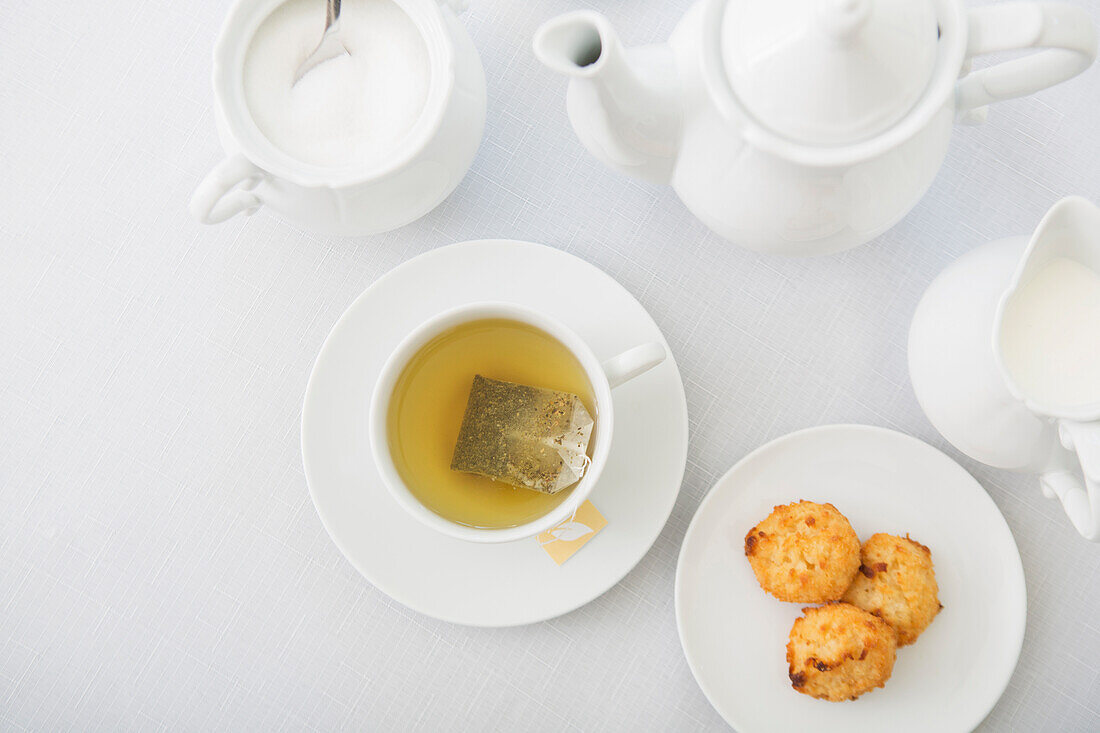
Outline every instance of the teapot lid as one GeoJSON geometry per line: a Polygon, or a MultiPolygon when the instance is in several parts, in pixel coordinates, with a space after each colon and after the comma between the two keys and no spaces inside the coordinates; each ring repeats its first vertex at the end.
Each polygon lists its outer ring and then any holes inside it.
{"type": "Polygon", "coordinates": [[[745,109],[761,124],[798,143],[813,145],[842,145],[862,141],[880,133],[906,116],[916,105],[931,81],[936,64],[938,31],[936,12],[930,0],[726,0],[721,23],[721,59],[730,87],[745,109]]]}

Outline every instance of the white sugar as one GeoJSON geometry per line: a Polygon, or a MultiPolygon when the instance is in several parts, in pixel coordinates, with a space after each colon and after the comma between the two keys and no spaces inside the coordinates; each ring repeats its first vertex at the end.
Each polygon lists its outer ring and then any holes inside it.
{"type": "Polygon", "coordinates": [[[243,82],[246,101],[259,130],[277,147],[298,160],[328,167],[367,167],[381,162],[398,147],[420,116],[426,100],[430,77],[428,54],[424,41],[413,21],[392,0],[343,0],[341,16],[342,36],[349,54],[318,65],[294,84],[297,68],[319,43],[324,23],[324,3],[319,0],[288,0],[263,21],[252,40],[245,61],[243,82]]]}

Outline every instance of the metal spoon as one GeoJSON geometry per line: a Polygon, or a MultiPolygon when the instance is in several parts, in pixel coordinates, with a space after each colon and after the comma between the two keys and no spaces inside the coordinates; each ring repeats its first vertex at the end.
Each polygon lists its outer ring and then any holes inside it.
{"type": "Polygon", "coordinates": [[[297,71],[294,79],[294,83],[301,79],[304,75],[318,65],[348,52],[341,39],[339,18],[341,9],[341,0],[327,0],[325,27],[321,40],[316,49],[302,62],[297,71]]]}

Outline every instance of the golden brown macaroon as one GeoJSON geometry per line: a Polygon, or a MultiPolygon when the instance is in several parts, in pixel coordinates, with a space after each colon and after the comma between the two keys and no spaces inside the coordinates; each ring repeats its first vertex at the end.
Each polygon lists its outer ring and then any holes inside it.
{"type": "Polygon", "coordinates": [[[909,538],[876,533],[862,545],[860,571],[844,595],[843,600],[884,619],[897,631],[899,646],[912,644],[934,618],[942,607],[938,600],[938,587],[929,548],[909,538]]]}
{"type": "Polygon", "coordinates": [[[894,630],[881,619],[846,603],[833,603],[820,607],[803,609],[804,615],[793,623],[787,648],[790,680],[795,691],[829,701],[854,700],[862,694],[884,685],[891,675],[896,653],[896,636],[894,630]]]}
{"type": "Polygon", "coordinates": [[[847,519],[832,504],[819,504],[804,500],[790,505],[776,506],[769,516],[749,531],[745,539],[745,553],[762,588],[781,601],[804,603],[819,603],[840,599],[859,570],[859,540],[847,519]]]}

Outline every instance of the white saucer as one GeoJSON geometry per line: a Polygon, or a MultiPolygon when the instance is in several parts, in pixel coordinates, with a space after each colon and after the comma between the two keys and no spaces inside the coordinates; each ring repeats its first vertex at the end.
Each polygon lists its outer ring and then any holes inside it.
{"type": "Polygon", "coordinates": [[[1020,653],[1026,618],[1026,593],[1021,560],[1011,532],[993,501],[966,471],[941,452],[912,437],[874,426],[836,425],[803,430],[772,441],[744,458],[720,479],[701,504],[686,534],[676,572],[676,613],[681,642],[696,680],[717,711],[740,733],[759,731],[938,731],[970,731],[984,719],[1006,688],[1020,653]],[[775,506],[802,499],[833,503],[849,520],[862,541],[877,531],[911,536],[931,548],[943,610],[913,645],[899,649],[891,679],[884,686],[850,702],[831,703],[794,692],[789,681],[785,650],[791,624],[800,614],[801,605],[780,602],[762,592],[744,555],[744,535],[775,506]]]}
{"type": "Polygon", "coordinates": [[[500,545],[475,544],[444,536],[417,522],[394,502],[376,473],[368,443],[367,415],[371,391],[385,358],[410,330],[439,311],[467,302],[486,300],[510,301],[543,310],[573,328],[602,359],[649,340],[667,345],[657,326],[636,299],[605,273],[573,256],[545,246],[506,240],[488,240],[458,244],[431,251],[399,266],[373,284],[346,311],[330,333],[313,368],[302,412],[302,448],[305,473],[315,506],[332,539],[355,568],[380,590],[412,609],[443,620],[475,626],[507,626],[531,623],[558,616],[585,604],[615,585],[646,554],[665,524],[677,497],[686,465],[687,413],[682,381],[673,358],[614,391],[616,428],[608,462],[590,498],[609,525],[559,568],[533,538],[500,545]]]}

